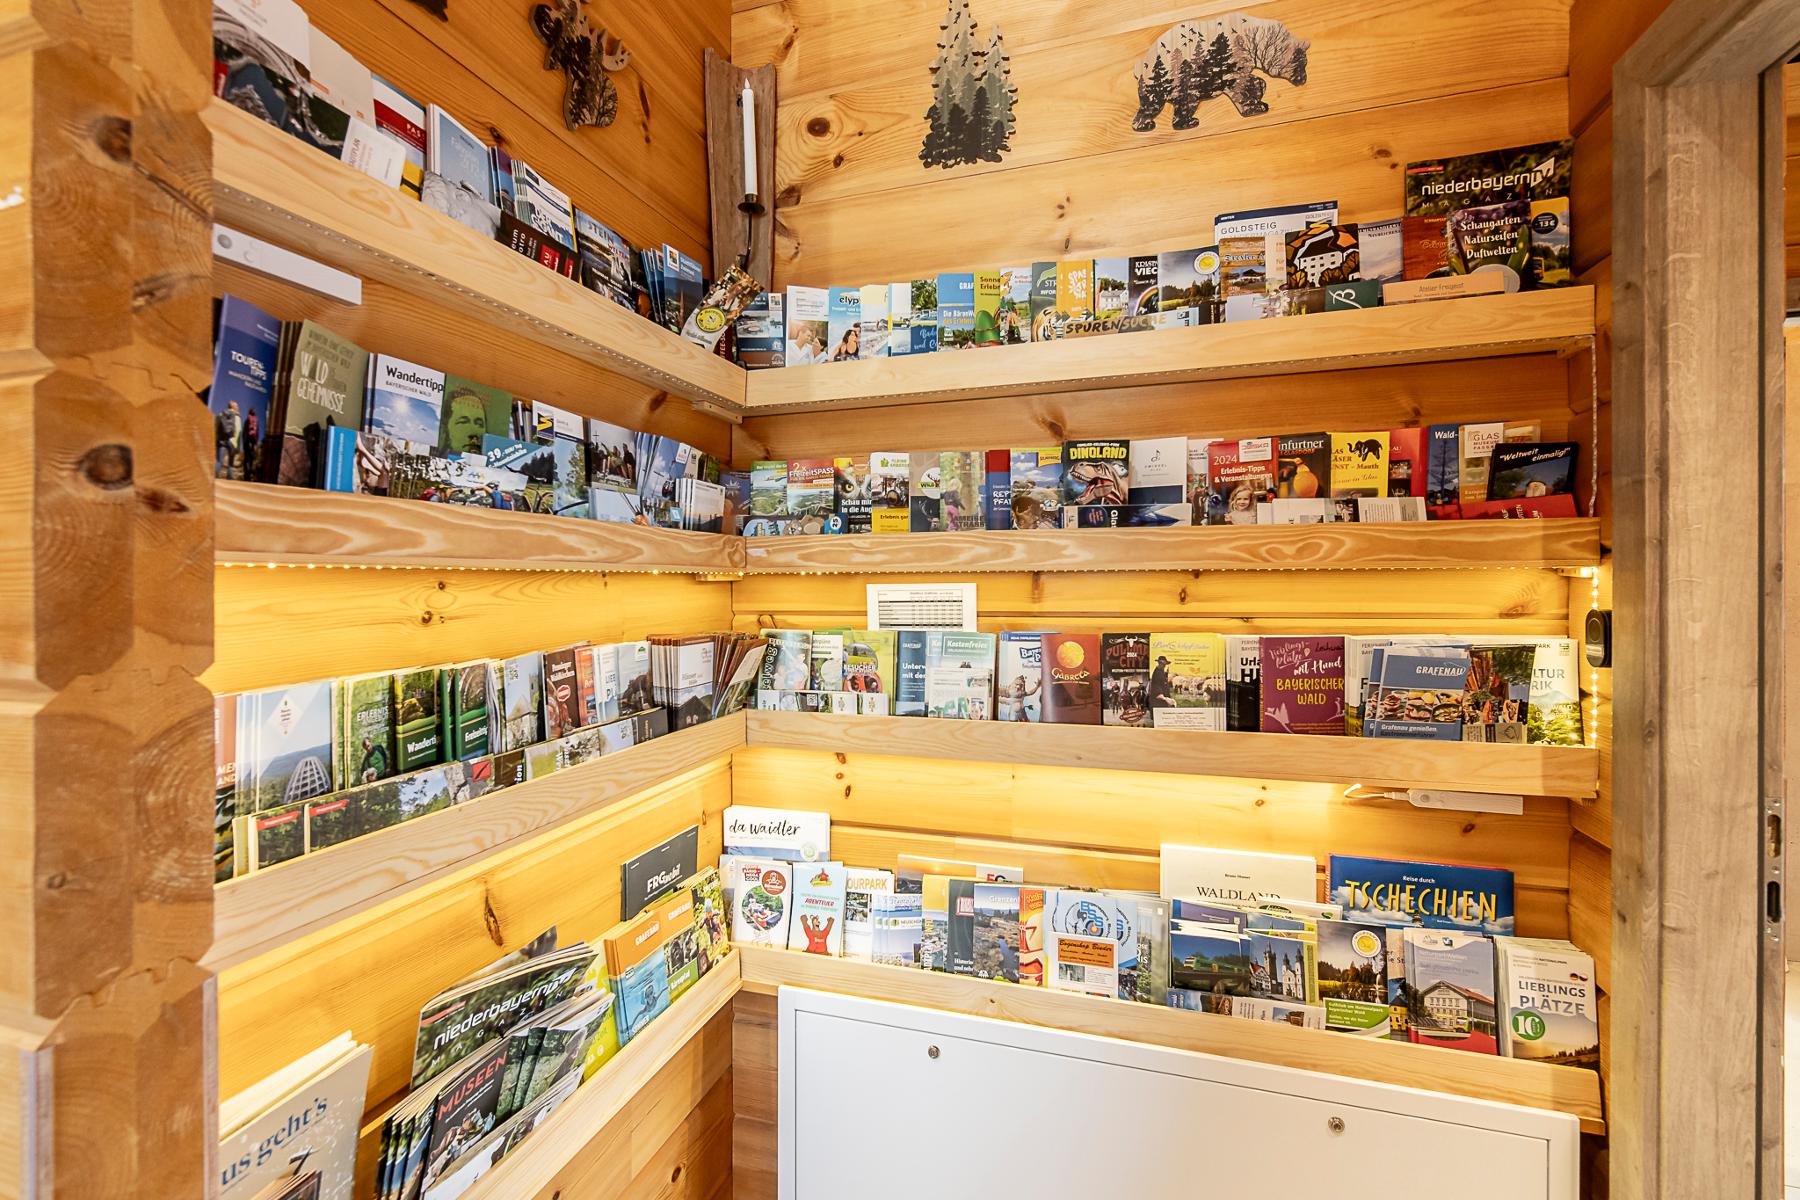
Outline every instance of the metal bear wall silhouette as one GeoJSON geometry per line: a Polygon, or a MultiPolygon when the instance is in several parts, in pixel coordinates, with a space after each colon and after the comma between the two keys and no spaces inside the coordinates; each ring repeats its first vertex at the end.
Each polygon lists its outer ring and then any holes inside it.
{"type": "Polygon", "coordinates": [[[566,79],[564,114],[566,127],[573,132],[583,125],[610,126],[617,114],[618,92],[605,73],[623,70],[630,62],[630,51],[603,28],[596,31],[590,27],[580,0],[555,0],[535,5],[530,14],[531,26],[546,46],[544,70],[563,69],[566,79]]]}
{"type": "Polygon", "coordinates": [[[1264,97],[1267,76],[1299,86],[1306,84],[1309,42],[1294,37],[1280,21],[1233,13],[1217,18],[1182,22],[1168,29],[1151,45],[1135,69],[1140,107],[1131,125],[1135,131],[1152,131],[1165,107],[1171,109],[1173,130],[1191,129],[1198,125],[1197,110],[1204,101],[1221,96],[1229,98],[1241,116],[1250,117],[1270,111],[1264,97]]]}

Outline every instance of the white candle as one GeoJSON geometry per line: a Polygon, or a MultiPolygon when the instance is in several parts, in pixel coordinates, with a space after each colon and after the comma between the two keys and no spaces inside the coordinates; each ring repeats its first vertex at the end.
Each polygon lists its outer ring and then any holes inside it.
{"type": "Polygon", "coordinates": [[[754,197],[758,194],[756,150],[756,128],[753,91],[747,82],[743,87],[740,101],[743,125],[743,196],[754,197]]]}

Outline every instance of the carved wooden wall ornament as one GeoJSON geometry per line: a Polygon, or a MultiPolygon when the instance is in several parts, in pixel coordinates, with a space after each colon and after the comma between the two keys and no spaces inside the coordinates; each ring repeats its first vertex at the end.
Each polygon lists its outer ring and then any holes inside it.
{"type": "Polygon", "coordinates": [[[1217,18],[1181,22],[1167,30],[1150,47],[1135,68],[1140,108],[1131,126],[1135,131],[1152,131],[1165,107],[1172,111],[1171,129],[1195,129],[1199,105],[1220,95],[1229,98],[1241,116],[1250,117],[1268,113],[1265,76],[1300,86],[1306,84],[1309,42],[1295,37],[1281,22],[1237,12],[1217,18]]]}
{"type": "Polygon", "coordinates": [[[630,51],[604,28],[596,30],[589,25],[581,0],[554,0],[533,6],[530,16],[531,26],[546,46],[544,70],[562,69],[566,77],[564,116],[566,127],[573,132],[584,125],[605,127],[615,120],[619,93],[605,73],[623,70],[630,62],[630,51]]]}

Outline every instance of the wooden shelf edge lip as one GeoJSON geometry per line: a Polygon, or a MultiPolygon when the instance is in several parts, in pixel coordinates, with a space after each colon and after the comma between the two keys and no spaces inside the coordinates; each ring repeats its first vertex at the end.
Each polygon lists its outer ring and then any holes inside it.
{"type": "Polygon", "coordinates": [[[737,946],[744,992],[773,993],[785,984],[1139,1042],[1504,1103],[1567,1113],[1579,1119],[1583,1132],[1606,1132],[1598,1074],[1588,1070],[1220,1017],[846,959],[837,959],[759,946],[737,946]]]}
{"type": "Polygon", "coordinates": [[[1121,343],[1108,337],[981,349],[973,355],[923,355],[750,372],[744,406],[753,415],[835,406],[848,408],[1042,392],[1155,385],[1191,380],[1344,369],[1568,350],[1588,343],[1595,335],[1595,301],[1592,287],[1571,287],[1156,332],[1121,343]]]}
{"type": "Polygon", "coordinates": [[[516,1147],[463,1194],[465,1199],[536,1197],[554,1183],[558,1172],[630,1105],[644,1086],[734,998],[740,987],[740,958],[735,949],[629,1043],[516,1147]]]}
{"type": "Polygon", "coordinates": [[[215,482],[215,562],[261,565],[267,563],[528,570],[563,569],[732,575],[743,569],[742,539],[733,535],[700,533],[525,513],[235,481],[215,482]]]}
{"type": "Polygon", "coordinates": [[[726,756],[744,744],[742,713],[707,722],[345,843],[217,886],[214,895],[214,943],[202,962],[215,973],[271,951],[573,821],[602,812],[689,771],[726,756]]]}
{"type": "Polygon", "coordinates": [[[1413,522],[1276,526],[1215,526],[1162,529],[1003,531],[894,535],[832,535],[742,538],[745,574],[1089,571],[1522,568],[1555,569],[1596,565],[1600,560],[1599,521],[1593,517],[1537,520],[1413,522]]]}
{"type": "Polygon", "coordinates": [[[425,279],[442,289],[439,298],[455,307],[495,309],[515,316],[532,339],[576,354],[605,368],[712,407],[734,420],[742,414],[747,371],[490,240],[216,98],[203,113],[213,137],[217,219],[354,273],[412,286],[425,279]]]}
{"type": "Polygon", "coordinates": [[[221,562],[527,570],[568,569],[731,576],[736,574],[1086,571],[1525,568],[1556,569],[1593,565],[1599,558],[1599,522],[1594,518],[1518,521],[1164,529],[746,538],[261,484],[222,480],[215,484],[215,560],[221,562]]]}
{"type": "Polygon", "coordinates": [[[1597,793],[1599,751],[1588,747],[1519,746],[1251,733],[1137,729],[1095,726],[777,712],[752,710],[745,713],[747,745],[826,752],[1243,778],[1271,778],[1313,782],[1585,798],[1597,793]]]}

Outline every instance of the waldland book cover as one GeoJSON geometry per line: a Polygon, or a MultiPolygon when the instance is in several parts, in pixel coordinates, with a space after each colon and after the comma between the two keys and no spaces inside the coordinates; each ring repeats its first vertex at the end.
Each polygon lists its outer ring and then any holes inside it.
{"type": "Polygon", "coordinates": [[[1317,862],[1309,856],[1285,855],[1163,843],[1160,848],[1161,895],[1169,899],[1246,904],[1280,899],[1313,901],[1317,893],[1317,862]]]}

